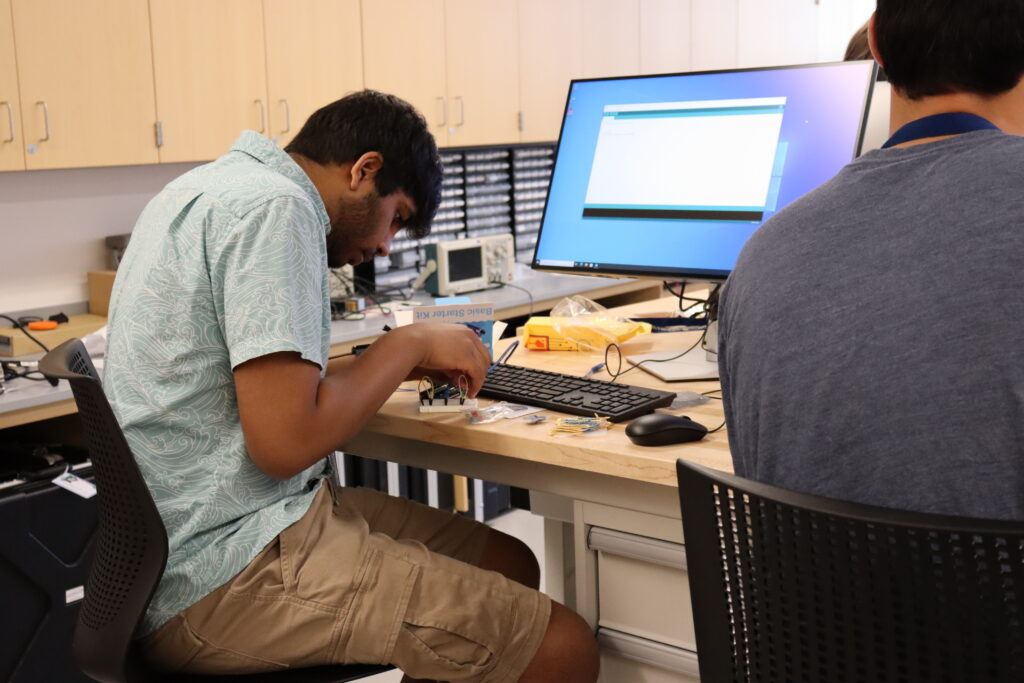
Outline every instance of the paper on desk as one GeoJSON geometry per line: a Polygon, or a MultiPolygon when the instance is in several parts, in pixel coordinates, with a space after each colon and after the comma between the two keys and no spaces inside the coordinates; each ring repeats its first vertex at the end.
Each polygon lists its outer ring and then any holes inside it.
{"type": "Polygon", "coordinates": [[[91,358],[95,360],[104,356],[107,339],[108,326],[104,326],[94,332],[82,337],[82,341],[91,358]]]}

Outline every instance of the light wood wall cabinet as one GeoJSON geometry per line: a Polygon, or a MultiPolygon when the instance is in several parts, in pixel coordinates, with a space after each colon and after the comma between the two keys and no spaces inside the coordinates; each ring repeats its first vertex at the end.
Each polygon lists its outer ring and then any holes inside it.
{"type": "Polygon", "coordinates": [[[689,72],[691,63],[691,0],[640,0],[640,72],[646,74],[689,72]]]}
{"type": "Polygon", "coordinates": [[[738,0],[691,0],[691,70],[698,71],[735,68],[737,59],[737,40],[738,0]]]}
{"type": "Polygon", "coordinates": [[[267,68],[268,114],[268,134],[282,146],[288,143],[311,114],[322,106],[362,88],[363,75],[360,0],[263,0],[267,68]]]}
{"type": "Polygon", "coordinates": [[[33,169],[150,163],[157,161],[153,124],[155,120],[148,11],[146,4],[137,0],[14,0],[12,8],[26,168],[33,169]]]}
{"type": "Polygon", "coordinates": [[[455,146],[508,143],[519,140],[519,59],[517,3],[513,0],[446,0],[446,58],[448,93],[452,118],[448,128],[448,144],[455,146]]]}
{"type": "Polygon", "coordinates": [[[21,170],[25,169],[20,122],[20,105],[14,47],[10,0],[0,0],[0,171],[21,170]]]}
{"type": "Polygon", "coordinates": [[[445,69],[445,29],[443,0],[362,0],[362,35],[365,87],[398,95],[416,107],[426,119],[439,145],[447,145],[447,129],[450,116],[445,69]]]}
{"type": "Polygon", "coordinates": [[[818,6],[809,0],[739,0],[737,34],[737,65],[742,68],[794,64],[802,64],[814,62],[817,56],[818,28],[817,30],[818,6]]]}
{"type": "Polygon", "coordinates": [[[519,105],[517,11],[515,0],[362,0],[365,87],[396,94],[412,103],[426,118],[439,145],[457,146],[507,143],[519,140],[518,119],[519,105]]]}
{"type": "Polygon", "coordinates": [[[559,135],[569,83],[572,79],[583,77],[583,0],[562,0],[556,3],[549,0],[519,0],[519,58],[521,128],[521,142],[540,142],[556,140],[559,135]]]}
{"type": "Polygon", "coordinates": [[[258,0],[150,0],[152,16],[153,63],[156,85],[156,105],[161,135],[160,162],[175,162],[213,159],[226,152],[242,130],[251,129],[266,134],[269,130],[265,52],[263,34],[262,2],[258,0]]]}
{"type": "Polygon", "coordinates": [[[640,72],[640,0],[586,0],[584,4],[583,24],[584,42],[584,69],[586,77],[600,77],[633,75],[640,72]]]}
{"type": "Polygon", "coordinates": [[[441,147],[557,140],[569,82],[574,78],[691,71],[812,62],[839,58],[851,33],[869,16],[875,0],[131,0],[0,0],[0,170],[31,169],[211,160],[224,153],[242,130],[255,129],[285,146],[315,109],[365,85],[408,99],[423,114],[441,147]]]}

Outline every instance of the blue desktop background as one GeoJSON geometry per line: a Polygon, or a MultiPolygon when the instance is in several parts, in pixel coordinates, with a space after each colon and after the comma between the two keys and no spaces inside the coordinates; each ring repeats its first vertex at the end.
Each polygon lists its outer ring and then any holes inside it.
{"type": "MultiPolygon", "coordinates": [[[[610,104],[691,101],[786,96],[786,102],[779,142],[787,147],[776,211],[835,175],[855,154],[874,70],[872,62],[847,62],[800,67],[577,81],[571,84],[555,165],[534,260],[558,260],[600,265],[596,267],[558,268],[593,273],[651,275],[659,277],[724,278],[730,272],[743,245],[759,224],[751,222],[601,218],[581,217],[604,106],[610,104]]],[[[764,221],[774,214],[765,212],[764,221]]]]}

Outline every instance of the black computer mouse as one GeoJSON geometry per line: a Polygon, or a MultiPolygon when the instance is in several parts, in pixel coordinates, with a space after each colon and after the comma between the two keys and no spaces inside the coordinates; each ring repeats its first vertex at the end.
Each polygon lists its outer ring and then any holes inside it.
{"type": "Polygon", "coordinates": [[[706,427],[684,416],[677,416],[661,413],[654,413],[635,418],[624,430],[632,442],[641,446],[660,446],[701,440],[709,431],[706,427]]]}

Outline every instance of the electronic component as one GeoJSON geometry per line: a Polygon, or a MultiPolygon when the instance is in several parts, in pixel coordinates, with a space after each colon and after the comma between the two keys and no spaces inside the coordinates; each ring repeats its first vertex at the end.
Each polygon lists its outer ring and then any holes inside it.
{"type": "Polygon", "coordinates": [[[419,392],[420,413],[441,412],[458,412],[476,410],[478,406],[478,399],[467,399],[468,382],[464,376],[460,376],[455,384],[450,383],[435,387],[432,378],[424,376],[420,381],[419,392]]]}
{"type": "MultiPolygon", "coordinates": [[[[748,237],[773,214],[834,176],[856,155],[875,78],[875,63],[860,61],[694,73],[647,75],[575,80],[571,83],[532,266],[537,269],[569,273],[682,281],[725,281],[748,237]]],[[[717,378],[717,365],[702,347],[690,353],[669,352],[631,356],[628,361],[666,381],[717,378]]],[[[717,336],[714,329],[707,329],[706,342],[713,343],[717,336]]]]}
{"type": "Polygon", "coordinates": [[[338,268],[334,268],[330,269],[329,274],[330,299],[333,301],[340,301],[353,296],[356,292],[354,271],[352,266],[347,264],[338,268]]]}
{"type": "Polygon", "coordinates": [[[651,412],[656,408],[669,406],[675,398],[675,393],[635,386],[583,378],[570,375],[505,364],[497,364],[490,369],[479,396],[504,400],[572,414],[590,416],[606,416],[613,422],[620,422],[651,412]]]}
{"type": "Polygon", "coordinates": [[[513,238],[511,234],[454,240],[426,245],[426,255],[428,260],[421,277],[426,274],[425,289],[434,296],[450,296],[485,289],[494,284],[508,282],[514,279],[515,255],[513,238]]]}

